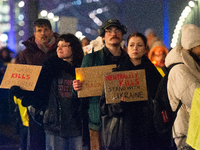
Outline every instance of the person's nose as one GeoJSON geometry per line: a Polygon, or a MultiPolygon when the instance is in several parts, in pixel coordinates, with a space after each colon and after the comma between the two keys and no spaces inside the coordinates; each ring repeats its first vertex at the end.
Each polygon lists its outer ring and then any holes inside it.
{"type": "Polygon", "coordinates": [[[116,31],[112,31],[111,33],[112,35],[116,35],[118,33],[116,31]]]}
{"type": "Polygon", "coordinates": [[[60,50],[62,49],[62,46],[58,46],[57,49],[60,50]]]}
{"type": "Polygon", "coordinates": [[[43,31],[42,29],[41,34],[44,35],[45,33],[44,29],[43,31]]]}
{"type": "Polygon", "coordinates": [[[135,51],[137,49],[137,45],[134,45],[133,48],[135,51]]]}

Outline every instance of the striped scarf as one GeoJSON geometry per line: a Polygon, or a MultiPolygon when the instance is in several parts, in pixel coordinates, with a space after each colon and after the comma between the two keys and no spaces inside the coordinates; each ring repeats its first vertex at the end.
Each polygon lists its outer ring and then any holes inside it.
{"type": "Polygon", "coordinates": [[[51,40],[47,43],[42,43],[38,40],[35,38],[35,42],[40,49],[46,53],[47,51],[51,49],[51,48],[55,43],[56,41],[54,36],[52,36],[51,40]]]}

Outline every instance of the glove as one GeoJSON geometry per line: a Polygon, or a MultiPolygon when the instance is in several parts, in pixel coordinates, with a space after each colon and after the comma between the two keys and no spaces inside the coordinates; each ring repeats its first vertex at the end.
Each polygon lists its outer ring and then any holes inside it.
{"type": "Polygon", "coordinates": [[[10,89],[10,94],[17,97],[18,98],[20,98],[24,96],[23,92],[24,94],[24,90],[23,90],[18,86],[12,86],[10,89]]]}

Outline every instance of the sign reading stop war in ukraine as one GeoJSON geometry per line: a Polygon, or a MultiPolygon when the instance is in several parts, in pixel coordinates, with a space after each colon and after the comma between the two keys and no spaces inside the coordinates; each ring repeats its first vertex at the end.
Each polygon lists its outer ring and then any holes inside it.
{"type": "Polygon", "coordinates": [[[101,96],[103,91],[103,85],[104,83],[103,74],[107,72],[112,72],[112,68],[116,68],[116,65],[105,65],[103,66],[88,67],[82,68],[77,68],[75,69],[76,75],[76,79],[81,81],[82,83],[82,87],[80,91],[78,91],[78,97],[88,97],[97,96],[101,96]]]}
{"type": "Polygon", "coordinates": [[[42,66],[27,65],[17,64],[8,64],[7,68],[2,81],[1,84],[0,88],[3,88],[8,89],[12,87],[14,85],[20,86],[22,89],[30,91],[33,91],[37,82],[42,66]]]}
{"type": "Polygon", "coordinates": [[[147,92],[146,81],[145,70],[135,70],[131,71],[125,71],[106,73],[104,75],[104,82],[106,98],[106,102],[107,104],[114,103],[118,103],[121,101],[121,97],[124,97],[127,102],[137,101],[141,101],[148,100],[147,92]]]}

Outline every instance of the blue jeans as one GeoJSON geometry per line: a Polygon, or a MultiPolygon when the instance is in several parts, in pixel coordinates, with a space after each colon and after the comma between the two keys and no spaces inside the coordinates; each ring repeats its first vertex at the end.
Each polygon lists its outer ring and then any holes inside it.
{"type": "Polygon", "coordinates": [[[46,150],[82,150],[82,144],[83,146],[82,140],[82,136],[80,136],[69,138],[64,138],[57,136],[52,135],[50,134],[46,134],[46,150]]]}

